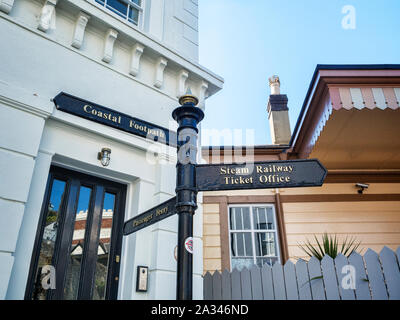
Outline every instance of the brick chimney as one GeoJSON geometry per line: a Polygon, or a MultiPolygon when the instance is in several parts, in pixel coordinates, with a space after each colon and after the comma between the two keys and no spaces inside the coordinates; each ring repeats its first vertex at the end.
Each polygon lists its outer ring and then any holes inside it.
{"type": "Polygon", "coordinates": [[[269,84],[271,92],[269,99],[267,108],[271,134],[272,144],[277,145],[285,145],[289,144],[291,138],[291,134],[289,118],[287,105],[288,101],[287,95],[283,94],[280,94],[280,81],[278,76],[275,75],[269,78],[269,84]]]}

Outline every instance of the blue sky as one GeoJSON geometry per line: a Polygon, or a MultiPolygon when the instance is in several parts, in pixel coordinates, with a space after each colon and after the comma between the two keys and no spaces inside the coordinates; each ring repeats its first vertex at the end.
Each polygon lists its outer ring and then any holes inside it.
{"type": "MultiPolygon", "coordinates": [[[[206,115],[202,125],[202,129],[255,129],[255,144],[271,144],[266,107],[269,94],[268,77],[276,73],[281,79],[281,93],[288,95],[291,129],[293,130],[315,68],[317,64],[400,64],[400,0],[357,0],[353,1],[331,0],[241,0],[199,0],[200,60],[201,64],[224,78],[225,82],[223,90],[208,99],[206,105],[206,115]],[[355,10],[355,29],[343,29],[342,20],[347,15],[342,13],[342,8],[347,5],[352,5],[355,10]]],[[[203,139],[203,145],[216,144],[203,139]]],[[[254,142],[243,139],[242,144],[251,144],[254,142]]],[[[217,144],[228,144],[221,141],[217,144]]]]}

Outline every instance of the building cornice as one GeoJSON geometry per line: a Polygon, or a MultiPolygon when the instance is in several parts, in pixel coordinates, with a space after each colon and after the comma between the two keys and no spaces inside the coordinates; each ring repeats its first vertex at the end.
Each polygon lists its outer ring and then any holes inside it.
{"type": "Polygon", "coordinates": [[[0,12],[0,18],[3,18],[28,31],[32,32],[34,34],[63,47],[68,50],[72,51],[91,61],[101,65],[104,67],[109,69],[131,80],[139,83],[155,91],[172,99],[172,100],[179,101],[175,96],[171,95],[166,92],[155,87],[141,80],[136,77],[131,76],[127,73],[122,72],[113,66],[100,60],[97,60],[72,46],[68,46],[54,39],[50,36],[44,33],[25,25],[11,17],[7,15],[0,12]]]}
{"type": "MultiPolygon", "coordinates": [[[[78,54],[119,74],[141,84],[166,96],[177,102],[177,90],[173,90],[172,87],[163,88],[164,79],[154,79],[153,82],[137,76],[140,71],[140,58],[138,54],[139,52],[141,57],[146,56],[146,61],[151,61],[155,64],[160,58],[164,61],[168,61],[168,74],[175,74],[178,80],[180,71],[185,70],[188,72],[190,84],[196,93],[204,99],[219,91],[223,85],[223,79],[193,61],[180,55],[175,51],[157,40],[151,38],[151,35],[145,34],[137,28],[129,25],[103,8],[95,4],[94,1],[87,1],[63,0],[58,3],[56,9],[58,14],[66,14],[71,22],[71,26],[74,36],[70,43],[59,40],[63,38],[54,35],[54,32],[44,32],[39,30],[36,25],[29,25],[17,18],[20,16],[11,16],[0,11],[0,17],[22,28],[78,54]],[[118,37],[120,44],[127,48],[136,49],[135,55],[131,55],[131,70],[128,71],[121,69],[118,64],[108,62],[112,57],[112,50],[104,51],[103,61],[96,56],[91,55],[87,50],[83,50],[76,40],[83,41],[85,32],[91,32],[95,29],[103,30],[98,34],[102,34],[104,30],[114,30],[118,37]],[[89,18],[90,30],[84,31],[89,28],[79,25],[79,18],[83,15],[89,18]],[[80,27],[77,30],[77,23],[80,27]]],[[[111,48],[111,46],[106,46],[108,38],[106,37],[104,48],[111,48]]],[[[159,72],[160,76],[157,78],[165,77],[159,72]]],[[[204,101],[200,102],[204,107],[204,101]]],[[[156,65],[153,70],[157,70],[156,65]]]]}
{"type": "Polygon", "coordinates": [[[49,100],[44,99],[40,97],[34,93],[30,93],[18,88],[9,85],[1,81],[0,82],[0,103],[19,110],[30,113],[41,118],[46,119],[50,116],[54,108],[54,104],[49,100]]]}
{"type": "Polygon", "coordinates": [[[97,6],[95,2],[90,0],[62,0],[63,4],[70,4],[78,10],[82,10],[90,15],[92,20],[102,21],[108,28],[113,28],[120,34],[130,38],[134,41],[139,43],[145,47],[147,51],[152,51],[156,54],[163,57],[169,61],[169,66],[173,66],[180,70],[185,69],[197,78],[202,79],[208,82],[209,86],[208,90],[210,95],[213,95],[223,87],[224,79],[189,58],[185,57],[166,45],[152,38],[149,34],[145,33],[135,26],[130,26],[99,6],[97,6]]]}

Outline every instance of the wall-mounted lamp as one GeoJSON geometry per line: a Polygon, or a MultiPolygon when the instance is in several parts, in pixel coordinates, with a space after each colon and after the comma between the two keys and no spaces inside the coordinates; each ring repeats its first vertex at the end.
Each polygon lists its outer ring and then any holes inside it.
{"type": "Polygon", "coordinates": [[[360,183],[356,183],[356,185],[355,186],[360,189],[358,191],[359,194],[363,194],[364,189],[368,189],[369,185],[369,184],[360,183]]]}
{"type": "Polygon", "coordinates": [[[111,150],[110,148],[102,148],[101,152],[98,152],[98,160],[100,160],[102,165],[104,166],[108,166],[110,162],[110,158],[111,150]]]}

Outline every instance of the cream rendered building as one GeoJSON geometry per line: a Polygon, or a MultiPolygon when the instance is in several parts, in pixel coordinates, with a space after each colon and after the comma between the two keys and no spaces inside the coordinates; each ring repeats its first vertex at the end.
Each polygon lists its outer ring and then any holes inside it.
{"type": "MultiPolygon", "coordinates": [[[[0,299],[44,298],[175,299],[176,265],[174,250],[177,240],[177,216],[170,218],[123,238],[121,226],[123,222],[175,195],[175,160],[176,149],[90,120],[57,110],[53,98],[63,92],[164,128],[177,129],[170,114],[178,104],[178,99],[189,87],[200,100],[200,107],[205,109],[205,99],[222,89],[223,79],[200,65],[198,61],[198,0],[0,0],[0,33],[1,37],[0,66],[0,299]],[[71,286],[74,292],[55,288],[56,293],[37,294],[38,276],[43,269],[42,255],[60,264],[63,251],[70,258],[75,213],[86,210],[93,213],[86,226],[88,253],[78,260],[78,269],[57,270],[57,284],[80,278],[87,288],[71,286]],[[112,244],[105,261],[101,262],[97,256],[98,234],[102,233],[101,207],[114,215],[112,244]],[[136,269],[137,265],[149,266],[148,292],[136,292],[136,269]],[[50,253],[43,251],[44,246],[43,229],[50,227],[58,232],[55,240],[49,246],[50,253]],[[104,148],[111,149],[111,160],[108,166],[103,166],[96,156],[104,148]],[[97,277],[99,264],[103,263],[101,279],[97,277]],[[73,279],[68,272],[77,272],[73,279]]],[[[200,205],[195,217],[194,242],[194,298],[202,299],[202,210],[200,205]]]]}

